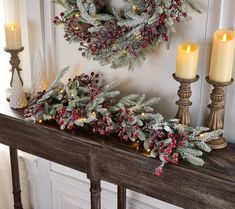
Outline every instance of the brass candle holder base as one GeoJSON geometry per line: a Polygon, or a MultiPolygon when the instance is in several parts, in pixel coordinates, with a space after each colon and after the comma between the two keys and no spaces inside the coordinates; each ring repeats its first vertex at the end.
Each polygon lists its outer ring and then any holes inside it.
{"type": "Polygon", "coordinates": [[[181,84],[177,93],[178,93],[179,99],[176,103],[178,106],[178,111],[175,117],[175,118],[179,119],[179,123],[185,125],[190,125],[191,123],[191,117],[189,112],[189,108],[192,104],[192,102],[188,99],[191,97],[192,93],[190,85],[195,82],[200,78],[198,74],[195,79],[182,79],[177,77],[175,73],[171,76],[173,76],[173,78],[181,84]]]}
{"type": "Polygon", "coordinates": [[[10,53],[11,57],[10,58],[9,64],[10,63],[12,67],[10,71],[12,74],[11,78],[10,85],[12,88],[13,77],[15,70],[16,70],[19,76],[20,80],[22,84],[23,87],[23,81],[20,75],[20,71],[22,70],[19,66],[21,62],[19,58],[18,54],[24,50],[24,47],[23,47],[19,49],[9,49],[5,48],[4,50],[9,53],[10,53]]]}
{"type": "MultiPolygon", "coordinates": [[[[224,104],[225,90],[224,92],[225,87],[231,85],[233,81],[233,79],[229,82],[225,82],[223,83],[211,81],[207,75],[206,79],[209,84],[213,85],[214,88],[210,96],[212,103],[207,106],[210,110],[210,111],[209,115],[206,121],[206,126],[212,131],[225,128],[224,127],[224,104]]],[[[209,143],[212,149],[222,149],[226,147],[227,143],[226,139],[222,136],[218,138],[213,140],[209,143]]]]}

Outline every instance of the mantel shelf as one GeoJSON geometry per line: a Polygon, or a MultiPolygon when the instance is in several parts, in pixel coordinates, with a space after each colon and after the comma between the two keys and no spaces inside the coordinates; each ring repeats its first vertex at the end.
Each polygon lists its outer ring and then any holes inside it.
{"type": "Polygon", "coordinates": [[[163,174],[159,178],[153,175],[154,170],[160,163],[160,161],[144,156],[142,152],[137,152],[125,143],[119,142],[117,138],[113,137],[101,137],[82,129],[74,133],[60,131],[54,125],[43,125],[26,122],[24,119],[22,110],[12,110],[7,103],[2,101],[0,104],[0,143],[52,161],[77,170],[82,172],[87,173],[88,178],[99,181],[104,180],[115,184],[170,203],[184,208],[197,209],[201,208],[222,209],[235,208],[235,145],[230,143],[226,149],[214,151],[204,156],[205,162],[204,167],[196,167],[183,162],[179,166],[169,165],[166,166],[163,174]]]}

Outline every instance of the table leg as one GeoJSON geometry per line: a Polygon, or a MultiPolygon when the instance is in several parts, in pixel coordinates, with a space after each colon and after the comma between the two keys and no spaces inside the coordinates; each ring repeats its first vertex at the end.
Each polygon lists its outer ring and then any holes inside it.
{"type": "Polygon", "coordinates": [[[101,190],[100,181],[96,181],[90,180],[90,183],[91,187],[90,185],[91,201],[91,209],[101,209],[101,190]]]}
{"type": "Polygon", "coordinates": [[[10,147],[10,157],[11,163],[12,181],[13,186],[14,204],[14,209],[23,209],[22,205],[21,196],[20,183],[19,172],[18,157],[17,153],[17,149],[13,148],[10,147]]]}
{"type": "Polygon", "coordinates": [[[121,186],[118,186],[118,209],[126,209],[126,188],[121,186]]]}

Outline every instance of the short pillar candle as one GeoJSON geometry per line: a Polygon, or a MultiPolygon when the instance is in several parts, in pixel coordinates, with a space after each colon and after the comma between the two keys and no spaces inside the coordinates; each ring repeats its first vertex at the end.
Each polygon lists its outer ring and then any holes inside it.
{"type": "Polygon", "coordinates": [[[176,71],[175,75],[177,78],[184,79],[195,79],[197,75],[198,64],[199,54],[199,45],[194,43],[183,43],[178,47],[178,51],[176,67],[176,71]]]}
{"type": "Polygon", "coordinates": [[[235,45],[235,31],[225,30],[219,30],[214,33],[213,43],[212,50],[210,67],[209,78],[212,81],[220,83],[226,83],[231,81],[232,77],[234,59],[235,45]]]}

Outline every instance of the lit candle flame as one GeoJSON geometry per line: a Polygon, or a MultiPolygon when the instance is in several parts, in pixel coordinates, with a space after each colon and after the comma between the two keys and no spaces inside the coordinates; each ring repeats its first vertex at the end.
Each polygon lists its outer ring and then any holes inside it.
{"type": "Polygon", "coordinates": [[[12,31],[15,30],[15,26],[13,25],[11,25],[11,29],[12,31]]]}
{"type": "Polygon", "coordinates": [[[222,38],[222,41],[227,41],[227,34],[225,32],[222,38]]]}
{"type": "Polygon", "coordinates": [[[189,46],[188,44],[186,51],[187,54],[190,54],[191,48],[190,44],[189,46]]]}

